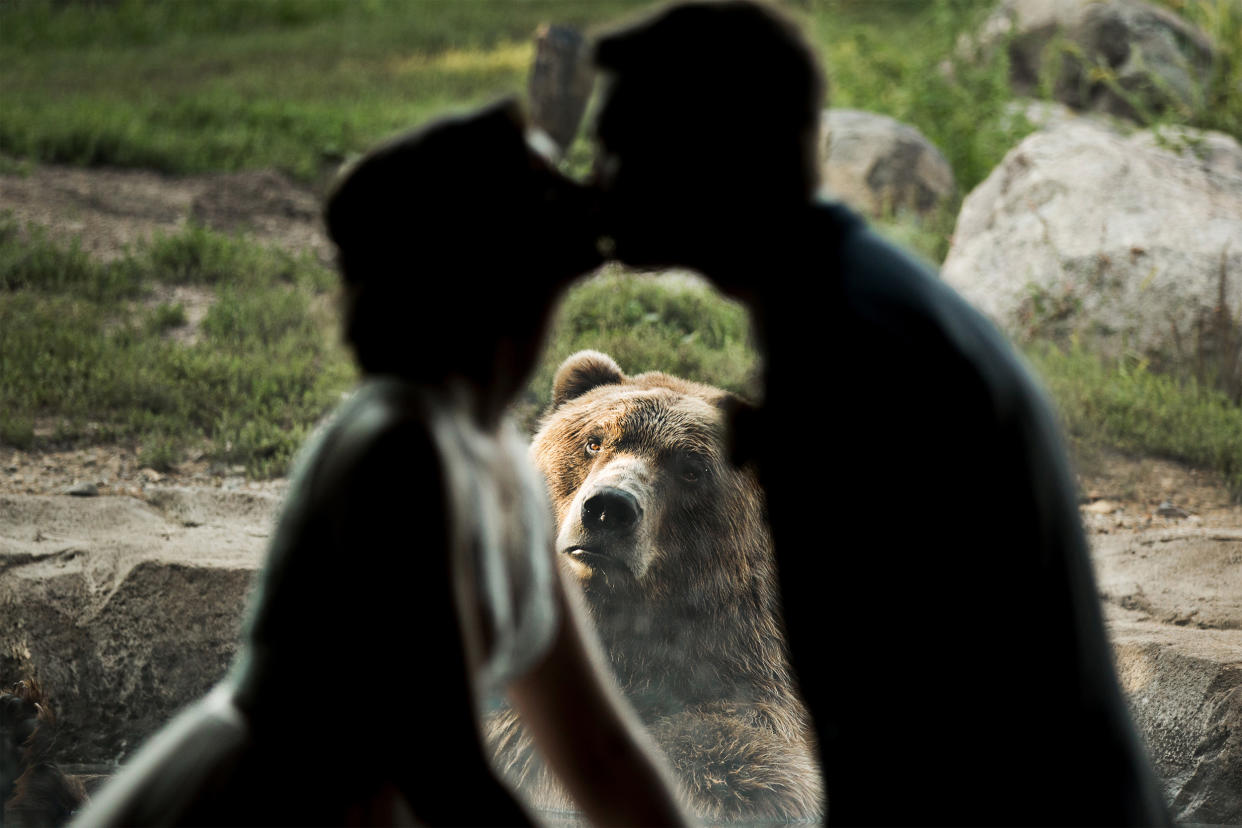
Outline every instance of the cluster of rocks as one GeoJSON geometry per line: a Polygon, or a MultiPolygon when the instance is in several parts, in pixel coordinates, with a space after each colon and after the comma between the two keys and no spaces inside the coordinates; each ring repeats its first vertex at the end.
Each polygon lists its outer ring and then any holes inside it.
{"type": "Polygon", "coordinates": [[[1215,49],[1207,35],[1168,9],[1143,0],[1002,0],[975,34],[962,37],[958,50],[968,57],[985,57],[998,50],[1006,50],[1012,86],[1019,95],[1033,95],[1044,83],[1051,86],[1054,98],[1078,110],[1104,113],[1135,119],[1171,108],[1189,108],[1209,77],[1215,49]]]}

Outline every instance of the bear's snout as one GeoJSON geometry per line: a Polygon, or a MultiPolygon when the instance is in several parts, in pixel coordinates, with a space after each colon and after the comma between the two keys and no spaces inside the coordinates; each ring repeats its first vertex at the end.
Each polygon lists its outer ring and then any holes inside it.
{"type": "Polygon", "coordinates": [[[558,534],[558,549],[576,564],[573,569],[581,579],[599,581],[594,587],[609,590],[617,589],[625,582],[641,580],[647,573],[655,557],[652,541],[652,523],[660,517],[653,510],[652,471],[645,460],[632,456],[614,456],[590,475],[566,509],[558,534]]]}
{"type": "Polygon", "coordinates": [[[638,523],[641,516],[641,507],[634,495],[621,489],[606,486],[584,500],[582,508],[582,524],[587,531],[604,535],[618,535],[631,532],[638,523]]]}

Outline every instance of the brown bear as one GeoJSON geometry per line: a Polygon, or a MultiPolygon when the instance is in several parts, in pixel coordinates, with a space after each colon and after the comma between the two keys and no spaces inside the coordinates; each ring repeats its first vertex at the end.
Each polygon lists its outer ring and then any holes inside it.
{"type": "MultiPolygon", "coordinates": [[[[532,455],[547,480],[558,523],[557,547],[563,566],[578,579],[619,683],[667,757],[690,808],[704,821],[816,819],[823,814],[823,791],[806,710],[797,696],[784,642],[772,548],[761,493],[752,475],[729,464],[723,448],[724,411],[738,399],[719,389],[655,372],[627,377],[610,356],[584,350],[566,359],[555,376],[552,405],[533,441],[532,455]]],[[[500,769],[540,807],[560,808],[569,804],[539,761],[515,714],[506,708],[490,717],[488,733],[500,769]]]]}
{"type": "Polygon", "coordinates": [[[0,826],[52,826],[65,824],[88,797],[80,779],[66,775],[53,760],[57,745],[56,718],[41,686],[32,678],[15,683],[10,689],[0,689],[0,826]]]}

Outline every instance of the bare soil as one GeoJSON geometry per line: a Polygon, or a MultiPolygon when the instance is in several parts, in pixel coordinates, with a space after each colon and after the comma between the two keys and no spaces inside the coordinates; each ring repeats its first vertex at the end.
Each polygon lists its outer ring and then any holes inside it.
{"type": "Polygon", "coordinates": [[[106,261],[122,256],[128,247],[155,235],[175,233],[191,222],[220,232],[245,233],[261,242],[275,245],[294,253],[310,252],[329,263],[332,249],[321,228],[319,197],[311,190],[274,171],[262,171],[184,176],[169,176],[147,171],[33,165],[26,174],[0,175],[0,211],[10,211],[21,224],[32,223],[48,228],[55,239],[78,238],[83,250],[106,261]]]}

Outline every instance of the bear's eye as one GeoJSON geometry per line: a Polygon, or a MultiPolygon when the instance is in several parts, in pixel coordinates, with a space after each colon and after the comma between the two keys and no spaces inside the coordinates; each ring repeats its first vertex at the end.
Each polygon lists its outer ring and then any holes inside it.
{"type": "Polygon", "coordinates": [[[589,455],[593,455],[599,452],[602,447],[602,441],[596,437],[591,437],[586,444],[586,450],[589,455]]]}
{"type": "Polygon", "coordinates": [[[682,460],[678,471],[681,478],[684,482],[691,483],[695,483],[699,481],[705,472],[705,463],[700,459],[691,457],[687,457],[682,460]]]}

